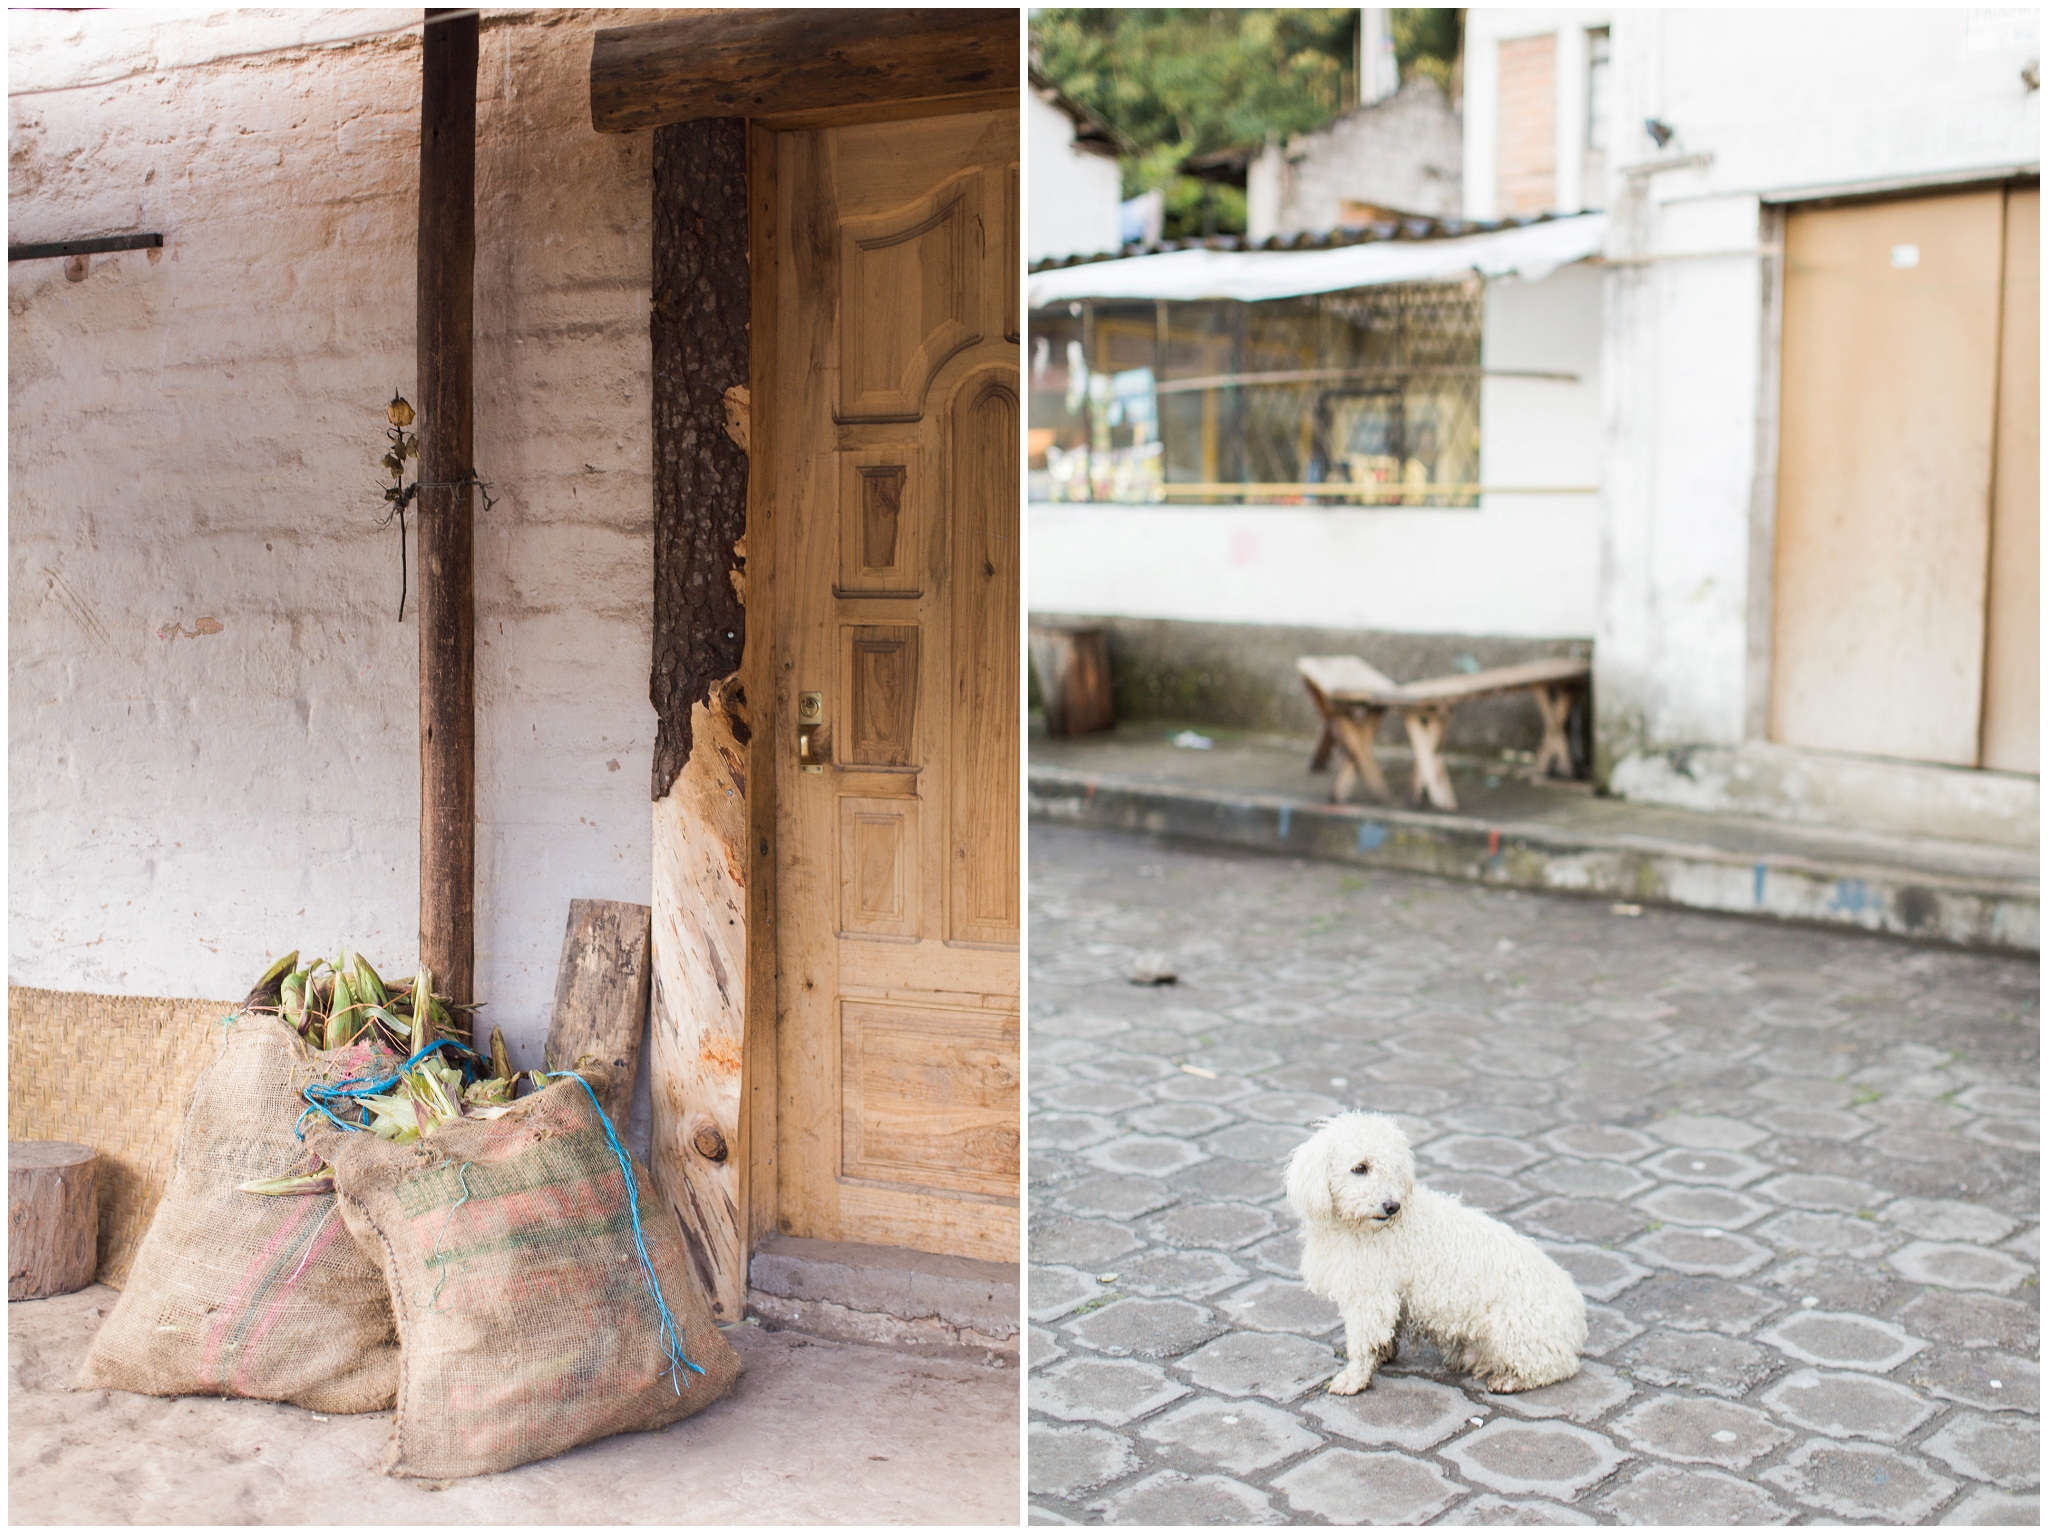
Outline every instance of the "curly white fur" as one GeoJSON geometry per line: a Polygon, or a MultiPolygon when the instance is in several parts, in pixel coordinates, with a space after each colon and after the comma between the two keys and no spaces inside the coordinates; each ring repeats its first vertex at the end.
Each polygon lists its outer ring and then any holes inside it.
{"type": "Polygon", "coordinates": [[[1326,1121],[1290,1158],[1286,1181],[1288,1200],[1303,1224],[1302,1274],[1309,1289],[1336,1304],[1345,1322],[1348,1364],[1328,1388],[1346,1396],[1366,1389],[1377,1366],[1395,1355],[1397,1329],[1405,1325],[1438,1342],[1451,1366],[1478,1376],[1496,1394],[1536,1389],[1574,1376],[1587,1333],[1584,1301],[1568,1274],[1526,1237],[1449,1195],[1415,1185],[1413,1156],[1401,1128],[1384,1114],[1347,1113],[1326,1121]]]}

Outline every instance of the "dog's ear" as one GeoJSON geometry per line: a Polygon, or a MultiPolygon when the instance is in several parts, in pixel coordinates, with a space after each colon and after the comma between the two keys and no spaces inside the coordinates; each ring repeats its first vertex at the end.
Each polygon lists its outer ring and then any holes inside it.
{"type": "Polygon", "coordinates": [[[1286,1176],[1286,1190],[1289,1202],[1298,1216],[1305,1221],[1325,1221],[1334,1217],[1335,1205],[1328,1169],[1330,1137],[1326,1132],[1319,1132],[1295,1149],[1289,1161],[1286,1176]]]}

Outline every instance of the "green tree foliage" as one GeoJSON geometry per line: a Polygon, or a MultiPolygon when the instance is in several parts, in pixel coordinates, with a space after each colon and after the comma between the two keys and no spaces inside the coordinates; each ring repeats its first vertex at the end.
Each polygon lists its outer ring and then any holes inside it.
{"type": "MultiPolygon", "coordinates": [[[[1234,187],[1212,187],[1181,172],[1187,159],[1231,148],[1260,145],[1274,132],[1283,138],[1319,127],[1355,101],[1358,12],[1354,9],[1188,9],[1118,10],[1061,7],[1036,10],[1030,19],[1037,66],[1067,95],[1120,129],[1139,151],[1122,160],[1124,196],[1164,189],[1168,238],[1200,234],[1208,217],[1218,232],[1244,231],[1244,196],[1234,187]]],[[[1459,11],[1395,10],[1390,19],[1402,74],[1427,73],[1447,87],[1457,44],[1459,11]]]]}

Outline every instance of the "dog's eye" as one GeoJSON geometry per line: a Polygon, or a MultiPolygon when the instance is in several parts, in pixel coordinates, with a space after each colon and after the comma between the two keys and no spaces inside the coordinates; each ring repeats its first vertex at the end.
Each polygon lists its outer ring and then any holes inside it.
{"type": "Polygon", "coordinates": [[[1365,1175],[1369,1173],[1370,1169],[1369,1163],[1362,1161],[1351,1169],[1354,1175],[1365,1175]]]}

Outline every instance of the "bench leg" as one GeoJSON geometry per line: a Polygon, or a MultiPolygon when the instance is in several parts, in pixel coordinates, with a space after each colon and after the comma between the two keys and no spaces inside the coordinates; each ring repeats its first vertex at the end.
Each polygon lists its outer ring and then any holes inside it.
{"type": "Polygon", "coordinates": [[[1326,727],[1334,732],[1341,754],[1331,797],[1333,802],[1341,803],[1347,801],[1354,787],[1362,784],[1368,796],[1377,802],[1387,802],[1392,796],[1376,758],[1374,740],[1385,714],[1385,709],[1359,708],[1356,713],[1343,709],[1332,711],[1326,727]]]}
{"type": "Polygon", "coordinates": [[[1547,777],[1569,778],[1573,776],[1572,758],[1567,731],[1567,723],[1575,689],[1565,685],[1541,685],[1532,689],[1543,721],[1543,737],[1535,758],[1533,773],[1538,780],[1547,777]]]}
{"type": "Polygon", "coordinates": [[[1419,807],[1426,801],[1440,810],[1455,811],[1458,807],[1441,750],[1450,715],[1449,709],[1404,710],[1403,717],[1414,754],[1414,763],[1410,797],[1411,804],[1419,807]]]}
{"type": "Polygon", "coordinates": [[[1304,676],[1303,684],[1321,720],[1321,730],[1307,769],[1312,773],[1325,770],[1337,741],[1332,726],[1332,707],[1318,688],[1304,676]]]}

